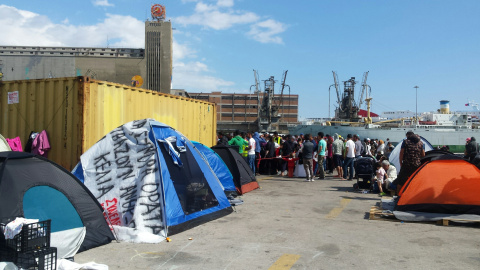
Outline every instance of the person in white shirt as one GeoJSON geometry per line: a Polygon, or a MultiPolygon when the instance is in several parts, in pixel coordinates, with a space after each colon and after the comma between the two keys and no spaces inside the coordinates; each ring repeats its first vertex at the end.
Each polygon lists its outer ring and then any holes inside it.
{"type": "Polygon", "coordinates": [[[386,172],[385,179],[384,184],[385,182],[385,190],[395,191],[395,189],[390,188],[393,182],[397,177],[397,171],[395,167],[396,166],[391,165],[389,161],[387,160],[383,160],[382,162],[382,166],[386,172]]]}
{"type": "Polygon", "coordinates": [[[355,144],[352,140],[352,136],[353,135],[349,134],[347,135],[346,150],[344,159],[343,174],[343,178],[347,179],[347,174],[349,174],[349,178],[348,179],[349,181],[353,180],[354,170],[355,149],[355,144]]]}
{"type": "Polygon", "coordinates": [[[250,131],[247,135],[248,139],[248,158],[247,158],[249,166],[251,169],[254,175],[255,175],[255,152],[256,142],[254,138],[253,137],[251,132],[250,131]]]}

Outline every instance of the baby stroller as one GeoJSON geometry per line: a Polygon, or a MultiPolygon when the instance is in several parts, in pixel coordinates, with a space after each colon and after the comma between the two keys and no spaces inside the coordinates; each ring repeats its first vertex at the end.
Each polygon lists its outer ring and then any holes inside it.
{"type": "Polygon", "coordinates": [[[355,162],[355,170],[357,182],[354,186],[355,189],[366,189],[371,190],[373,187],[373,180],[375,176],[375,170],[376,172],[375,163],[376,162],[374,158],[369,156],[365,156],[367,157],[362,157],[358,158],[355,162]]]}

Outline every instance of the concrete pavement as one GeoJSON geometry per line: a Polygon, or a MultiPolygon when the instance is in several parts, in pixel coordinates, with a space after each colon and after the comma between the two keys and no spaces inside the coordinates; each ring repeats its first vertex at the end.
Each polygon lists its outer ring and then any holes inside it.
{"type": "Polygon", "coordinates": [[[114,243],[77,254],[74,261],[81,263],[93,261],[107,265],[112,269],[436,269],[480,269],[480,245],[479,226],[440,226],[430,223],[403,223],[368,219],[368,213],[371,207],[380,200],[377,194],[363,194],[353,192],[353,181],[340,181],[328,175],[326,180],[306,182],[299,178],[270,177],[260,176],[259,181],[261,188],[241,196],[246,203],[236,208],[237,212],[171,236],[172,242],[155,244],[114,243]]]}

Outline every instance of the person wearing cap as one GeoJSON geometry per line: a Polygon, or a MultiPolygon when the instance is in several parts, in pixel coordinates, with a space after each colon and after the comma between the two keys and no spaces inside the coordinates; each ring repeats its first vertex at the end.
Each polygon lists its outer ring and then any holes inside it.
{"type": "Polygon", "coordinates": [[[423,145],[423,143],[418,135],[414,134],[413,131],[408,131],[406,134],[407,139],[405,139],[402,143],[399,157],[400,165],[400,171],[397,178],[394,182],[397,186],[397,194],[401,188],[406,182],[410,176],[412,174],[420,167],[421,163],[421,158],[425,156],[425,151],[423,145]]]}
{"type": "Polygon", "coordinates": [[[376,150],[376,155],[377,159],[381,159],[379,158],[384,155],[385,149],[385,145],[383,140],[379,140],[379,143],[376,150]]]}
{"type": "Polygon", "coordinates": [[[364,138],[365,146],[365,156],[372,156],[371,150],[370,139],[371,138],[366,138],[365,140],[364,138]]]}
{"type": "Polygon", "coordinates": [[[261,135],[257,132],[254,132],[253,137],[253,138],[255,141],[255,161],[254,159],[256,171],[256,175],[259,175],[259,167],[261,156],[262,145],[265,145],[266,143],[265,138],[264,140],[263,135],[261,135]]]}
{"type": "Polygon", "coordinates": [[[471,137],[469,141],[467,138],[467,143],[465,147],[465,153],[466,159],[467,157],[469,161],[472,162],[479,151],[479,147],[477,142],[476,141],[475,137],[471,137]]]}

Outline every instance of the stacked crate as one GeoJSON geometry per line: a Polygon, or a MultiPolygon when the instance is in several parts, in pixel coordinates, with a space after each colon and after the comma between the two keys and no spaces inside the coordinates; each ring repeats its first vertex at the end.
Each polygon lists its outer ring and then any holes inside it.
{"type": "Polygon", "coordinates": [[[20,268],[26,269],[45,270],[52,270],[56,269],[56,263],[57,249],[54,247],[50,247],[51,220],[47,220],[34,223],[24,224],[20,233],[16,235],[13,239],[5,239],[4,231],[7,223],[0,223],[0,261],[13,262],[20,268]]]}

